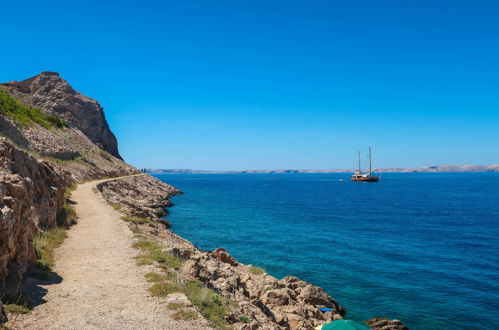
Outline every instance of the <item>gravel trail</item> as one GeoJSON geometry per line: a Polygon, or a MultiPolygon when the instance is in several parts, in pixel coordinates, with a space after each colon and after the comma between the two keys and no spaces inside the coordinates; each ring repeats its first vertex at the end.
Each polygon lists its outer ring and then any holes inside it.
{"type": "Polygon", "coordinates": [[[138,252],[130,246],[134,239],[126,223],[120,219],[121,214],[108,205],[100,194],[96,193],[93,188],[102,180],[80,184],[72,195],[79,222],[68,231],[68,238],[55,252],[56,263],[53,271],[63,279],[58,283],[37,286],[47,291],[43,298],[46,302],[35,307],[32,312],[15,318],[9,326],[14,329],[210,329],[207,321],[201,317],[194,321],[175,321],[168,316],[171,312],[165,307],[166,301],[149,296],[147,288],[151,285],[145,281],[143,274],[148,270],[136,265],[133,258],[138,252]]]}

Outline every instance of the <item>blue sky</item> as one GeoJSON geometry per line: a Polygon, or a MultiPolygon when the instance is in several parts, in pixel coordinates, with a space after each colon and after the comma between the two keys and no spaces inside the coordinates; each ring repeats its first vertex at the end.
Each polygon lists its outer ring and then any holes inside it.
{"type": "Polygon", "coordinates": [[[110,125],[119,140],[119,149],[126,160],[139,167],[212,169],[354,168],[356,152],[372,145],[378,165],[384,167],[474,163],[479,164],[499,163],[499,1],[149,1],[138,1],[41,1],[8,2],[1,5],[2,31],[0,81],[21,80],[43,71],[57,71],[79,91],[100,101],[104,108],[110,125]]]}

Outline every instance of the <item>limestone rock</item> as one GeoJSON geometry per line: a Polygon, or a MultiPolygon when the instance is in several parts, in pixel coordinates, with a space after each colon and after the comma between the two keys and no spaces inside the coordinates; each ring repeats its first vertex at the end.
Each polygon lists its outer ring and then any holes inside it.
{"type": "Polygon", "coordinates": [[[118,151],[117,142],[107,123],[103,109],[97,101],[79,93],[70,86],[68,82],[61,78],[58,73],[52,72],[43,72],[38,75],[20,82],[15,82],[6,83],[7,86],[15,88],[16,97],[22,101],[34,107],[40,108],[47,113],[56,114],[60,116],[73,126],[85,134],[91,141],[110,154],[120,159],[122,159],[118,151]]]}
{"type": "Polygon", "coordinates": [[[224,249],[219,248],[213,252],[204,252],[196,251],[191,254],[190,259],[185,262],[182,271],[185,275],[201,281],[225,297],[238,303],[239,308],[229,319],[237,324],[236,329],[295,329],[312,329],[321,324],[342,318],[342,309],[338,303],[321,289],[297,278],[289,276],[281,280],[275,278],[268,274],[255,275],[251,273],[251,266],[240,264],[224,249]],[[239,324],[237,320],[242,316],[247,317],[257,323],[239,324]],[[335,312],[322,312],[317,307],[331,307],[335,312]]]}
{"type": "Polygon", "coordinates": [[[408,330],[409,328],[404,325],[401,321],[397,320],[390,320],[386,318],[384,318],[376,317],[365,322],[371,329],[376,330],[408,330]]]}
{"type": "Polygon", "coordinates": [[[233,266],[238,266],[239,264],[235,258],[231,255],[230,254],[226,249],[222,248],[219,248],[215,250],[214,249],[213,254],[219,258],[222,262],[227,263],[233,266]]]}
{"type": "Polygon", "coordinates": [[[107,201],[120,206],[123,212],[131,216],[145,218],[154,219],[160,221],[165,221],[161,218],[168,213],[164,207],[174,205],[167,199],[177,194],[181,193],[179,190],[165,183],[154,177],[147,175],[134,177],[101,183],[97,187],[103,194],[107,201]]]}
{"type": "Polygon", "coordinates": [[[34,236],[40,227],[50,227],[56,224],[58,214],[64,203],[65,199],[64,195],[65,189],[72,182],[69,174],[53,164],[39,160],[18,149],[10,143],[0,140],[0,275],[0,291],[8,282],[10,290],[14,288],[20,281],[30,264],[34,263],[36,259],[33,243],[34,236]]]}

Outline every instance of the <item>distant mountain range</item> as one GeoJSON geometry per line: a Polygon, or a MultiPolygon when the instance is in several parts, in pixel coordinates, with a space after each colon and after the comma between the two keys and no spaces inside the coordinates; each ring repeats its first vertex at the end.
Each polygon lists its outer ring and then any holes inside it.
{"type": "MultiPolygon", "coordinates": [[[[282,174],[309,173],[350,173],[355,171],[352,169],[339,169],[317,170],[284,169],[282,170],[251,170],[229,171],[216,171],[189,169],[147,169],[147,172],[153,174],[237,174],[241,173],[256,174],[263,174],[267,173],[282,174]]],[[[494,165],[439,165],[414,168],[387,168],[377,169],[376,172],[387,173],[397,173],[420,172],[499,172],[499,164],[494,165]]]]}

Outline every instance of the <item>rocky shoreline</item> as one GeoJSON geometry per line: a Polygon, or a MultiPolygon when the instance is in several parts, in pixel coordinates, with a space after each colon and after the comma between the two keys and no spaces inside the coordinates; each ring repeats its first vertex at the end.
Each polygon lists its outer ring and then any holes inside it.
{"type": "MultiPolygon", "coordinates": [[[[346,308],[342,306],[322,289],[292,276],[287,276],[280,280],[266,273],[262,268],[241,264],[222,247],[212,251],[201,251],[190,242],[170,231],[168,224],[162,217],[167,214],[166,207],[173,206],[168,198],[182,192],[154,177],[147,175],[129,178],[100,185],[99,189],[110,204],[121,206],[124,211],[134,215],[154,219],[152,223],[131,225],[156,238],[171,252],[185,261],[179,273],[185,278],[197,280],[224,297],[235,303],[235,306],[225,320],[235,329],[312,329],[325,323],[344,318],[346,314],[346,308]],[[252,323],[241,323],[239,320],[246,316],[252,323]],[[330,307],[331,311],[321,312],[318,307],[330,307]]],[[[372,329],[395,330],[408,329],[400,321],[383,318],[376,318],[367,321],[372,329]]]]}
{"type": "MultiPolygon", "coordinates": [[[[0,298],[13,294],[18,294],[30,270],[40,266],[36,250],[36,238],[48,231],[69,227],[66,218],[72,207],[67,192],[73,184],[99,179],[140,174],[138,169],[124,162],[118,152],[117,141],[107,125],[102,107],[96,101],[77,92],[55,72],[44,72],[21,82],[14,81],[0,85],[0,165],[0,282],[0,298]]],[[[239,263],[223,247],[212,251],[201,251],[190,242],[170,231],[168,222],[163,217],[169,213],[166,208],[173,205],[168,198],[182,192],[150,175],[140,175],[97,184],[96,192],[101,194],[111,206],[122,212],[124,220],[129,221],[132,230],[155,238],[166,252],[182,261],[182,266],[178,268],[179,281],[195,280],[230,302],[224,321],[235,329],[311,329],[327,322],[345,317],[347,310],[322,289],[291,276],[278,280],[260,268],[239,263]],[[328,307],[331,311],[321,312],[317,307],[328,307]]],[[[407,329],[400,321],[376,318],[367,322],[374,329],[407,329]]],[[[7,320],[7,316],[0,301],[0,325],[7,320]]]]}

